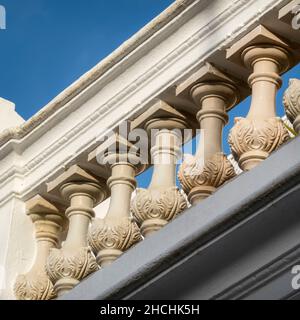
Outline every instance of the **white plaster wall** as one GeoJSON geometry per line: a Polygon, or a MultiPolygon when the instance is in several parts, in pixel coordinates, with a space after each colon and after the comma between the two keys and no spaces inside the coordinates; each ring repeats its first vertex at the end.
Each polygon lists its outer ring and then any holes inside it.
{"type": "MultiPolygon", "coordinates": [[[[94,209],[95,213],[95,217],[98,218],[102,219],[106,217],[109,207],[110,202],[110,198],[109,198],[104,201],[104,202],[100,204],[94,209]]],[[[132,194],[132,199],[135,198],[136,194],[136,192],[135,190],[132,194]]]]}
{"type": "Polygon", "coordinates": [[[110,198],[108,198],[108,199],[104,201],[104,202],[100,204],[94,209],[95,213],[95,217],[98,218],[102,219],[105,218],[106,214],[107,214],[110,202],[110,198]]]}
{"type": "Polygon", "coordinates": [[[24,122],[24,119],[16,112],[15,111],[15,104],[7,100],[0,97],[0,132],[4,130],[9,128],[18,126],[24,122]]]}
{"type": "Polygon", "coordinates": [[[0,300],[10,299],[14,299],[13,290],[13,285],[17,275],[30,269],[34,258],[35,247],[33,226],[29,218],[25,213],[25,207],[24,202],[15,198],[13,198],[0,207],[0,284],[0,300]],[[5,279],[1,278],[4,272],[5,274],[5,279]]]}

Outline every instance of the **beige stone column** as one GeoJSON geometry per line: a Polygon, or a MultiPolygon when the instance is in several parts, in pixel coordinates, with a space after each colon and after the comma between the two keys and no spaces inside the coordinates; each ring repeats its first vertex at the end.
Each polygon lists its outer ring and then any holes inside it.
{"type": "MultiPolygon", "coordinates": [[[[128,249],[142,240],[139,228],[130,213],[130,204],[132,193],[136,187],[136,182],[135,177],[138,171],[136,164],[139,160],[137,155],[133,153],[120,152],[118,148],[123,143],[123,149],[129,145],[125,139],[118,137],[117,148],[114,153],[110,151],[104,153],[101,162],[109,164],[111,171],[111,177],[106,181],[111,192],[110,205],[105,219],[95,219],[90,230],[88,240],[91,247],[96,256],[97,262],[101,267],[105,267],[113,262],[128,249]]],[[[96,153],[92,153],[89,157],[94,157],[96,153]]]]}
{"type": "Polygon", "coordinates": [[[197,153],[194,157],[188,156],[180,168],[178,174],[179,179],[184,190],[188,195],[189,201],[194,205],[208,197],[220,186],[235,176],[235,171],[231,163],[223,152],[222,145],[222,135],[224,126],[228,121],[227,109],[228,110],[238,103],[238,90],[227,76],[211,66],[204,66],[200,71],[195,81],[190,87],[189,92],[199,110],[197,114],[197,118],[199,122],[201,131],[201,137],[197,153]]]}
{"type": "Polygon", "coordinates": [[[148,110],[150,120],[144,118],[144,114],[141,118],[146,121],[143,126],[147,131],[149,137],[154,137],[155,143],[151,149],[152,161],[154,165],[152,180],[148,189],[138,189],[136,197],[132,201],[131,209],[141,228],[142,235],[146,237],[159,230],[184,210],[187,208],[187,203],[185,198],[176,185],[176,170],[178,161],[181,154],[181,145],[183,141],[183,129],[187,128],[187,124],[186,117],[165,103],[161,102],[148,110]],[[155,118],[158,114],[161,118],[155,118]]]}
{"type": "Polygon", "coordinates": [[[236,124],[232,129],[229,137],[229,141],[232,151],[240,166],[244,170],[249,170],[253,168],[266,158],[281,145],[289,139],[289,134],[282,121],[276,114],[276,94],[282,83],[279,75],[289,68],[289,59],[288,44],[267,30],[266,28],[259,26],[253,31],[238,42],[228,51],[228,59],[247,67],[252,73],[249,79],[249,84],[252,89],[252,100],[249,112],[246,118],[238,118],[235,120],[236,124]]]}
{"type": "Polygon", "coordinates": [[[283,101],[288,119],[290,120],[294,127],[295,131],[299,134],[300,134],[300,80],[298,79],[291,79],[289,84],[289,88],[285,92],[283,101]]]}
{"type": "Polygon", "coordinates": [[[49,184],[47,191],[54,194],[58,193],[70,204],[66,211],[66,215],[69,220],[69,228],[66,240],[61,249],[52,249],[47,262],[47,272],[54,285],[54,289],[57,295],[61,295],[69,291],[88,275],[98,270],[95,258],[88,246],[87,239],[88,231],[91,220],[94,215],[93,208],[106,197],[106,187],[105,182],[96,178],[84,170],[77,166],[73,166],[56,180],[49,184]]]}
{"type": "Polygon", "coordinates": [[[64,222],[64,217],[55,206],[40,196],[37,196],[27,202],[27,212],[35,226],[37,246],[37,252],[34,264],[31,270],[27,274],[18,276],[15,283],[14,288],[15,295],[18,300],[49,300],[55,298],[55,293],[53,289],[53,285],[46,272],[46,262],[52,248],[58,248],[60,237],[64,222]]]}

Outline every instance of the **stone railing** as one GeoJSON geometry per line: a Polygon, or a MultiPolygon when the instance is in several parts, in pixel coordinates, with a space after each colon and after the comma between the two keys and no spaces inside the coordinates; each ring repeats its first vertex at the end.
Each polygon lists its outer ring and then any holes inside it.
{"type": "MultiPolygon", "coordinates": [[[[291,131],[276,113],[276,94],[282,83],[280,75],[290,69],[295,63],[295,55],[291,45],[287,41],[259,25],[227,50],[227,60],[238,67],[247,69],[250,74],[248,89],[233,76],[211,64],[206,63],[176,87],[174,97],[188,99],[193,106],[192,110],[177,108],[161,99],[139,116],[130,119],[127,125],[128,135],[117,130],[88,155],[87,163],[99,168],[97,176],[81,163],[75,163],[47,185],[48,197],[36,195],[27,202],[27,211],[36,229],[37,255],[34,265],[29,273],[18,276],[14,288],[17,299],[52,299],[67,292],[92,273],[111,264],[126,251],[162,228],[185,211],[188,206],[197,204],[211,195],[224,184],[236,177],[237,168],[243,171],[252,170],[291,138],[291,131]],[[234,157],[238,164],[234,166],[222,149],[224,127],[228,122],[230,110],[239,104],[252,88],[251,104],[246,118],[236,118],[228,139],[234,157]],[[177,173],[177,165],[182,153],[181,147],[193,137],[196,129],[201,129],[201,139],[195,156],[186,156],[177,173]],[[136,190],[136,176],[144,171],[153,164],[153,175],[149,188],[136,190]],[[104,218],[95,218],[94,208],[108,198],[110,202],[109,208],[104,218]],[[180,188],[176,182],[176,173],[180,182],[180,188]]],[[[284,97],[284,108],[296,134],[300,132],[300,80],[293,79],[284,97]]]]}

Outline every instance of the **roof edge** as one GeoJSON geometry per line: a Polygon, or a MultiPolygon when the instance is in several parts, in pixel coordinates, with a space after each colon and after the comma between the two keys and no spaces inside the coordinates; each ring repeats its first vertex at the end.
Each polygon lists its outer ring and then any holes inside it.
{"type": "Polygon", "coordinates": [[[21,125],[16,127],[4,130],[0,135],[0,148],[9,141],[16,138],[18,140],[23,138],[56,112],[82,92],[94,82],[133,51],[142,43],[151,37],[174,18],[197,0],[174,0],[176,1],[159,15],[151,21],[144,27],[125,42],[108,56],[102,60],[94,67],[82,76],[57,96],[27,121],[21,125]]]}

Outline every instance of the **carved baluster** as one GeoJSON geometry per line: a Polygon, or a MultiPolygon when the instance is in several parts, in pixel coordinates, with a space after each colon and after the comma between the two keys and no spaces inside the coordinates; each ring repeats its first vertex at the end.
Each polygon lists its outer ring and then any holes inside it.
{"type": "MultiPolygon", "coordinates": [[[[136,187],[136,182],[135,178],[138,166],[134,165],[140,161],[139,157],[134,153],[130,154],[126,151],[122,153],[119,149],[122,143],[122,150],[127,149],[129,145],[125,139],[118,137],[117,144],[114,137],[112,144],[117,146],[116,150],[103,153],[103,158],[98,157],[100,165],[106,163],[110,165],[111,171],[111,175],[107,183],[111,192],[110,205],[105,219],[95,219],[92,224],[89,234],[89,243],[96,256],[97,262],[101,267],[105,267],[113,262],[128,249],[142,240],[139,228],[130,213],[130,204],[132,193],[136,187]]],[[[90,158],[95,157],[95,153],[91,153],[90,158]]]]}
{"type": "Polygon", "coordinates": [[[35,226],[37,245],[37,253],[35,262],[32,268],[27,274],[18,276],[14,286],[15,297],[20,300],[49,300],[55,298],[55,293],[53,289],[53,285],[46,272],[46,262],[51,249],[58,247],[64,219],[56,207],[40,196],[37,196],[26,203],[27,212],[35,226]]]}
{"type": "Polygon", "coordinates": [[[54,285],[54,289],[57,295],[62,295],[70,290],[88,275],[98,270],[95,258],[87,244],[87,236],[90,222],[94,214],[93,208],[106,197],[106,186],[104,182],[91,175],[77,166],[73,166],[60,177],[48,185],[48,192],[55,194],[59,193],[70,205],[66,211],[66,215],[69,220],[69,228],[66,241],[63,245],[62,249],[52,249],[47,262],[47,272],[54,285]]]}
{"type": "Polygon", "coordinates": [[[289,68],[289,59],[288,44],[286,43],[263,27],[260,26],[233,46],[228,52],[228,59],[245,66],[253,72],[249,78],[249,83],[252,88],[252,101],[249,113],[246,118],[236,118],[236,125],[232,128],[229,139],[232,151],[240,166],[244,170],[250,170],[264,160],[281,145],[289,139],[289,134],[281,119],[276,116],[276,94],[282,83],[279,75],[289,68]]]}
{"type": "Polygon", "coordinates": [[[289,84],[289,88],[285,92],[283,101],[288,119],[290,120],[293,125],[296,132],[300,134],[300,80],[298,79],[291,79],[289,84]]]}
{"type": "Polygon", "coordinates": [[[181,153],[182,135],[182,130],[187,127],[186,117],[162,101],[148,110],[147,114],[150,114],[150,120],[143,115],[134,122],[146,122],[143,126],[147,131],[149,136],[154,135],[155,139],[155,144],[151,150],[152,159],[154,164],[153,176],[150,185],[148,189],[138,189],[137,194],[132,203],[131,209],[141,228],[142,235],[147,236],[160,229],[173,219],[187,207],[187,203],[185,198],[176,185],[176,166],[181,153]],[[154,117],[159,116],[159,118],[154,117]]]}
{"type": "MultiPolygon", "coordinates": [[[[188,156],[180,168],[178,174],[179,179],[184,190],[188,195],[189,201],[194,205],[211,195],[217,188],[235,176],[235,171],[231,163],[222,150],[222,134],[224,126],[228,121],[227,109],[228,110],[238,103],[238,99],[237,88],[234,86],[232,81],[225,75],[210,65],[206,65],[198,72],[198,77],[194,77],[195,84],[190,85],[190,81],[187,82],[189,91],[196,105],[200,110],[197,114],[197,118],[200,124],[202,130],[200,143],[195,157],[188,156]]],[[[187,87],[183,84],[184,91],[187,87]]]]}

